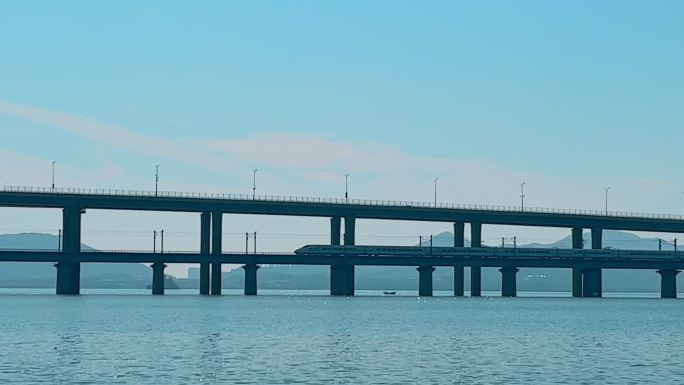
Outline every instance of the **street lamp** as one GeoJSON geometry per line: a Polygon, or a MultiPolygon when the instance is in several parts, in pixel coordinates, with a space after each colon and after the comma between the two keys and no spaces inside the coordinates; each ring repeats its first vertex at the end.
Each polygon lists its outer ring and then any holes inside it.
{"type": "Polygon", "coordinates": [[[608,215],[608,191],[609,191],[611,187],[606,187],[604,188],[605,194],[605,214],[608,215]]]}
{"type": "Polygon", "coordinates": [[[434,203],[436,207],[437,205],[437,183],[439,179],[439,177],[438,177],[434,179],[434,203]]]}
{"type": "Polygon", "coordinates": [[[526,183],[527,182],[522,182],[521,184],[520,182],[521,196],[520,194],[521,202],[521,211],[524,211],[524,200],[525,196],[524,191],[524,187],[526,183]]]}
{"type": "Polygon", "coordinates": [[[255,199],[256,183],[256,174],[258,170],[258,169],[254,168],[256,169],[252,169],[253,175],[253,199],[255,199]]]}
{"type": "Polygon", "coordinates": [[[155,167],[155,196],[159,195],[158,194],[158,190],[159,172],[159,165],[158,163],[155,167]]]}
{"type": "Polygon", "coordinates": [[[51,188],[52,192],[54,192],[55,186],[55,165],[56,161],[53,160],[51,163],[52,163],[52,183],[51,188]]]}
{"type": "Polygon", "coordinates": [[[348,179],[350,175],[350,173],[345,173],[345,200],[348,200],[348,179]]]}

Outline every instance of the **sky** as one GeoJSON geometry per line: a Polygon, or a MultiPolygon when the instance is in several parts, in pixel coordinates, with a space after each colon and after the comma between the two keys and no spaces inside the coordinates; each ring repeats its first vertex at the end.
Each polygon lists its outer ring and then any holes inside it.
{"type": "MultiPolygon", "coordinates": [[[[252,193],[253,169],[257,169],[257,194],[343,197],[346,173],[350,173],[349,192],[352,198],[433,201],[436,177],[439,202],[519,205],[520,183],[525,182],[525,206],[605,209],[604,188],[609,186],[609,210],[684,214],[684,181],[681,174],[681,149],[684,142],[684,3],[680,1],[510,1],[309,1],[101,2],[79,1],[50,2],[9,0],[0,5],[0,186],[50,186],[53,160],[57,186],[154,190],[155,165],[159,164],[159,189],[173,191],[252,193]]],[[[97,248],[150,249],[153,230],[166,229],[167,247],[192,251],[199,247],[199,215],[162,213],[108,212],[90,210],[84,217],[83,241],[97,248]]],[[[230,250],[244,248],[244,233],[258,231],[260,250],[290,250],[302,244],[328,241],[327,220],[226,215],[224,236],[230,250]]],[[[410,244],[420,236],[451,230],[448,224],[360,221],[358,227],[360,243],[410,244]]],[[[55,233],[61,224],[56,210],[21,210],[4,208],[0,210],[0,233],[36,231],[55,233]]],[[[525,241],[552,241],[567,235],[568,229],[541,229],[485,226],[485,242],[515,236],[525,241]]]]}

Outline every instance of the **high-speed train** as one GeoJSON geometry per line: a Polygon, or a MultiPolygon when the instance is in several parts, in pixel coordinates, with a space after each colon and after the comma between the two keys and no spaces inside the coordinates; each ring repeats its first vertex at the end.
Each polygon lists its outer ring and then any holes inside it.
{"type": "Polygon", "coordinates": [[[672,259],[679,258],[679,252],[666,251],[631,250],[609,249],[574,249],[540,248],[512,248],[490,247],[474,248],[399,246],[317,245],[305,245],[294,252],[299,255],[339,255],[362,256],[409,256],[413,257],[420,256],[453,257],[457,256],[468,257],[507,257],[530,258],[615,258],[638,259],[672,259]]]}

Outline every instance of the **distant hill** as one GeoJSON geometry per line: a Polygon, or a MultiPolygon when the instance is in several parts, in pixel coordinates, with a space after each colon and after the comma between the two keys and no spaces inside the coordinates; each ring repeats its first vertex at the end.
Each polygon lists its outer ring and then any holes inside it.
{"type": "MultiPolygon", "coordinates": [[[[85,288],[136,288],[143,289],[151,285],[152,273],[150,268],[142,264],[94,263],[82,263],[81,286],[85,288]]],[[[0,287],[23,288],[54,288],[56,280],[56,268],[50,263],[2,262],[0,266],[0,287]]],[[[34,233],[21,233],[19,234],[6,234],[0,235],[0,248],[12,249],[58,250],[58,237],[50,234],[34,233]]],[[[94,250],[90,246],[82,244],[82,250],[94,250]]],[[[167,282],[167,287],[173,287],[175,283],[172,279],[167,282]]]]}
{"type": "MultiPolygon", "coordinates": [[[[329,289],[329,268],[325,266],[263,266],[259,271],[259,287],[265,289],[329,289]]],[[[356,288],[371,290],[417,290],[418,274],[414,267],[356,266],[356,288]]],[[[652,270],[613,270],[605,269],[603,275],[604,290],[610,292],[659,292],[660,288],[659,276],[652,270]]],[[[571,288],[571,269],[522,268],[518,274],[518,289],[522,291],[562,291],[569,292],[571,288]]],[[[618,231],[604,231],[603,242],[605,247],[646,250],[658,250],[658,238],[642,238],[634,234],[618,231]]],[[[437,267],[433,276],[434,290],[453,290],[453,269],[448,267],[437,267]]],[[[501,278],[497,268],[483,268],[482,273],[483,290],[499,291],[501,287],[501,278]]],[[[224,274],[224,288],[243,288],[244,274],[241,268],[224,274]]],[[[520,245],[520,247],[546,247],[571,248],[571,235],[558,241],[547,244],[534,243],[520,245]]],[[[453,233],[445,232],[433,237],[433,247],[453,246],[453,233]]],[[[586,245],[591,245],[591,234],[587,231],[583,236],[586,245]]],[[[672,243],[662,242],[663,250],[673,250],[672,243]]],[[[470,277],[466,267],[465,283],[468,291],[470,284],[470,277]]],[[[471,243],[467,238],[465,243],[468,247],[471,243]]],[[[423,245],[428,246],[430,241],[424,241],[423,245]]],[[[683,273],[677,279],[682,282],[683,273]]]]}

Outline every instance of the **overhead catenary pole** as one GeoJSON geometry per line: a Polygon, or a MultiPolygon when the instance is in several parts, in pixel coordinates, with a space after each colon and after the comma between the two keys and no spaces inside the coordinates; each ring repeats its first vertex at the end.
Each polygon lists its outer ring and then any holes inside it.
{"type": "Polygon", "coordinates": [[[164,230],[161,230],[161,238],[160,249],[160,253],[164,253],[164,230]]]}
{"type": "Polygon", "coordinates": [[[608,215],[608,191],[612,188],[610,187],[606,187],[604,188],[605,194],[605,214],[608,215]]]}
{"type": "Polygon", "coordinates": [[[437,206],[437,182],[438,182],[440,178],[438,177],[434,179],[434,205],[437,206]]]}
{"type": "Polygon", "coordinates": [[[246,238],[245,239],[245,254],[248,254],[249,241],[249,237],[250,235],[247,231],[245,234],[246,238]]]}
{"type": "Polygon", "coordinates": [[[256,254],[257,252],[257,234],[256,230],[253,234],[253,253],[256,254]]]}
{"type": "Polygon", "coordinates": [[[153,253],[156,253],[156,244],[157,232],[155,229],[153,232],[153,253]]]}

